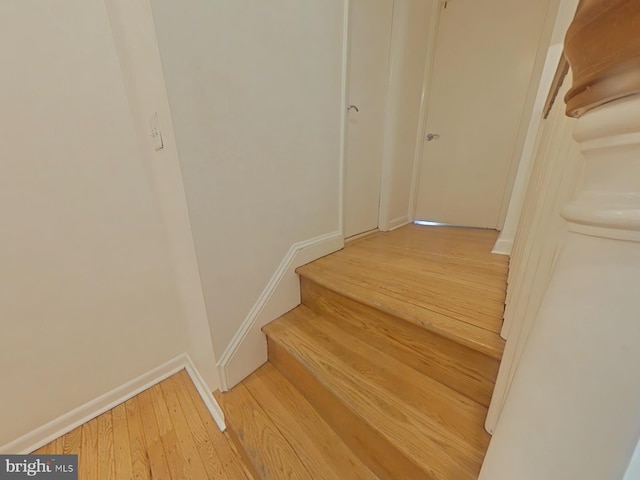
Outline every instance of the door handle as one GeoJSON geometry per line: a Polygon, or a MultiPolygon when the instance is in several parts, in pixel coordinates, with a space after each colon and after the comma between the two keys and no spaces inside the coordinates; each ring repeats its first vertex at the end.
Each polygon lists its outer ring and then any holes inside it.
{"type": "Polygon", "coordinates": [[[425,138],[426,138],[427,141],[432,141],[440,138],[440,135],[435,133],[428,133],[425,138]]]}
{"type": "Polygon", "coordinates": [[[353,109],[357,112],[359,112],[359,108],[355,105],[350,104],[350,105],[347,106],[347,110],[349,110],[353,109]]]}

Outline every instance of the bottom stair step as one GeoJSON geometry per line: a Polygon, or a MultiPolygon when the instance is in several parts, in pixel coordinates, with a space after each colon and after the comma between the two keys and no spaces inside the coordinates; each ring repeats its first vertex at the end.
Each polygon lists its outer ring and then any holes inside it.
{"type": "Polygon", "coordinates": [[[336,479],[373,480],[377,478],[342,441],[298,390],[271,364],[267,363],[229,392],[217,395],[226,416],[230,434],[240,449],[246,463],[250,465],[256,479],[336,479]]]}
{"type": "Polygon", "coordinates": [[[489,436],[483,428],[486,408],[358,339],[304,306],[300,306],[264,328],[269,340],[269,359],[303,394],[360,458],[382,479],[410,478],[415,479],[455,480],[476,479],[489,441],[489,436]]]}

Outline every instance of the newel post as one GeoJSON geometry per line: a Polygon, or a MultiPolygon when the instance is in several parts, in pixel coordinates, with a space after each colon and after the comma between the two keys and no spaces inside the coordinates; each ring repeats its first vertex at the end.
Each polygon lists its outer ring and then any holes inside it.
{"type": "Polygon", "coordinates": [[[568,238],[560,254],[499,420],[480,475],[480,480],[621,480],[640,436],[640,0],[583,0],[567,35],[564,49],[573,71],[574,84],[566,96],[567,114],[578,118],[574,133],[585,159],[584,184],[562,213],[568,224],[568,238]]]}

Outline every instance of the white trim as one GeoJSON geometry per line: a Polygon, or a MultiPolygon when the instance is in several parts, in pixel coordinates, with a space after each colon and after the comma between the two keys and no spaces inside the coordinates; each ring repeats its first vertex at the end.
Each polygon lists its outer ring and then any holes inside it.
{"type": "Polygon", "coordinates": [[[392,1],[392,13],[389,43],[389,54],[387,66],[387,76],[385,88],[385,95],[383,145],[380,183],[378,217],[378,228],[382,231],[390,231],[389,213],[393,186],[393,169],[394,165],[393,146],[395,139],[394,103],[394,99],[390,92],[390,88],[394,81],[395,64],[397,63],[397,57],[394,53],[396,49],[393,40],[399,38],[394,22],[397,14],[395,1],[392,1]]]}
{"type": "Polygon", "coordinates": [[[220,431],[224,432],[226,429],[224,414],[220,406],[210,390],[206,382],[188,354],[184,354],[185,365],[184,368],[194,384],[207,408],[211,414],[220,431]]]}
{"type": "Polygon", "coordinates": [[[300,304],[300,284],[295,269],[316,259],[334,252],[344,247],[344,239],[341,230],[292,245],[265,288],[225,350],[217,364],[220,377],[222,391],[227,391],[241,381],[267,361],[267,348],[264,334],[261,332],[262,327],[300,304]]]}
{"type": "Polygon", "coordinates": [[[224,416],[221,409],[188,355],[184,353],[116,388],[86,403],[55,419],[0,447],[0,454],[28,454],[131,398],[180,371],[184,368],[190,376],[221,431],[225,431],[224,416]]]}
{"type": "Polygon", "coordinates": [[[221,391],[227,391],[267,361],[267,347],[262,327],[300,304],[300,285],[295,269],[316,259],[334,252],[344,247],[346,170],[348,117],[347,112],[349,77],[349,28],[350,0],[344,0],[343,20],[342,67],[340,117],[339,189],[338,208],[338,231],[294,244],[289,250],[252,308],[249,312],[217,363],[221,391]]]}
{"type": "Polygon", "coordinates": [[[375,234],[380,232],[381,231],[377,228],[371,230],[363,232],[359,234],[354,235],[345,239],[345,245],[347,245],[375,234]]]}
{"type": "Polygon", "coordinates": [[[388,231],[391,231],[411,223],[410,217],[406,215],[405,216],[399,217],[389,221],[388,226],[388,231]]]}
{"type": "Polygon", "coordinates": [[[514,238],[503,238],[501,234],[497,240],[493,248],[491,253],[496,254],[507,255],[507,256],[511,255],[512,250],[513,246],[514,238]]]}
{"type": "Polygon", "coordinates": [[[346,213],[345,210],[346,206],[345,202],[346,192],[346,173],[347,139],[348,120],[347,109],[349,89],[349,60],[350,62],[349,49],[350,36],[349,27],[349,22],[350,0],[344,0],[343,23],[342,65],[341,101],[340,136],[339,171],[338,225],[340,225],[340,231],[345,232],[346,213]]]}
{"type": "Polygon", "coordinates": [[[631,458],[628,466],[623,480],[636,480],[640,478],[640,439],[635,448],[635,450],[631,458]]]}
{"type": "Polygon", "coordinates": [[[530,119],[527,135],[525,139],[510,197],[506,215],[501,232],[492,253],[499,253],[507,255],[511,254],[515,237],[526,195],[533,166],[539,132],[542,125],[542,116],[545,102],[553,80],[557,66],[563,51],[563,44],[556,44],[549,47],[539,83],[537,95],[530,119]]]}

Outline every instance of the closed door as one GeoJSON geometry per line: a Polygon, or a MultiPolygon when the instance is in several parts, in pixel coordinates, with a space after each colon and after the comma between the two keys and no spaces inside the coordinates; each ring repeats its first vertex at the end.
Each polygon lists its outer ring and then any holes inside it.
{"type": "Polygon", "coordinates": [[[377,228],[380,196],[380,187],[383,152],[384,120],[389,64],[393,0],[351,0],[349,18],[349,57],[348,80],[348,116],[346,138],[345,193],[345,236],[349,237],[377,228]]]}
{"type": "Polygon", "coordinates": [[[548,0],[449,0],[441,10],[436,50],[432,71],[426,126],[427,137],[423,145],[415,214],[416,219],[458,225],[499,228],[501,209],[508,186],[512,161],[520,156],[515,151],[518,133],[548,5],[548,0]]]}

